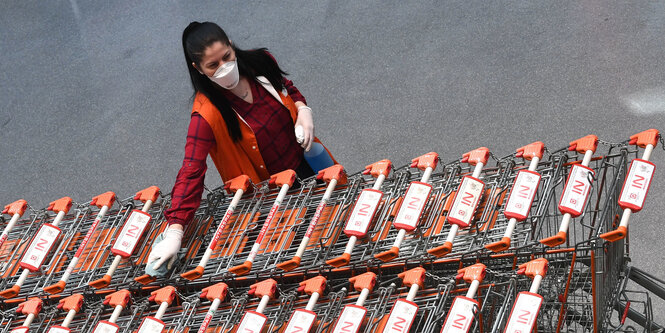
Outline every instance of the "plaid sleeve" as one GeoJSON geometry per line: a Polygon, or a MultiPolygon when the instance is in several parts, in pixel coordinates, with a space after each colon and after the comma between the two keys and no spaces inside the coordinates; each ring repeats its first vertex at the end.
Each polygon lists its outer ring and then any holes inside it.
{"type": "Polygon", "coordinates": [[[300,92],[297,87],[294,86],[292,81],[284,77],[283,78],[283,83],[289,95],[295,103],[299,101],[307,105],[306,99],[305,98],[300,92]]]}
{"type": "Polygon", "coordinates": [[[200,204],[202,194],[204,187],[204,179],[207,168],[206,161],[207,156],[211,148],[215,142],[214,135],[210,126],[198,113],[193,113],[189,126],[185,148],[185,155],[182,166],[178,173],[172,192],[171,207],[165,211],[165,215],[169,224],[178,224],[185,225],[189,223],[200,204]]]}

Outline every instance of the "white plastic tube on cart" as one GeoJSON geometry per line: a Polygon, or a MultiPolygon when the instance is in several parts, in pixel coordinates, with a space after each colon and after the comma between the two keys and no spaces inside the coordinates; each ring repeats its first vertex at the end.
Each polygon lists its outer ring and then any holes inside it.
{"type": "Polygon", "coordinates": [[[263,313],[270,300],[275,298],[277,291],[277,282],[273,279],[268,279],[252,285],[251,286],[247,294],[261,298],[260,302],[255,311],[250,310],[245,313],[235,332],[262,332],[262,331],[267,320],[267,318],[263,313]]]}
{"type": "Polygon", "coordinates": [[[362,325],[366,314],[367,310],[364,306],[365,301],[376,285],[376,276],[373,272],[368,272],[349,279],[356,291],[360,291],[360,294],[355,304],[349,304],[344,307],[331,333],[357,333],[362,325]]]}
{"type": "Polygon", "coordinates": [[[312,328],[316,320],[316,314],[313,310],[320,295],[322,295],[324,290],[325,290],[327,281],[325,277],[321,276],[317,276],[315,277],[299,283],[298,291],[308,294],[310,297],[305,309],[296,309],[290,318],[283,333],[308,333],[312,328]]]}
{"type": "Polygon", "coordinates": [[[61,325],[51,326],[47,332],[48,333],[68,333],[72,331],[69,326],[77,313],[80,311],[82,306],[83,306],[84,298],[82,294],[74,294],[70,296],[60,300],[57,308],[63,310],[68,311],[66,316],[61,325]]]}
{"type": "Polygon", "coordinates": [[[541,282],[545,276],[548,268],[548,261],[543,258],[538,258],[527,263],[520,265],[517,274],[525,275],[533,279],[529,292],[523,291],[518,294],[511,310],[510,315],[505,328],[504,333],[515,333],[532,332],[536,322],[539,311],[543,302],[543,297],[537,293],[541,282]]]}
{"type": "Polygon", "coordinates": [[[90,239],[94,234],[97,228],[116,199],[116,194],[110,191],[94,197],[89,205],[99,207],[100,209],[95,219],[80,244],[76,252],[59,281],[55,284],[45,287],[44,286],[44,291],[51,294],[61,293],[64,289],[69,278],[75,269],[90,239]]]}
{"type": "Polygon", "coordinates": [[[388,319],[383,326],[377,328],[377,332],[386,333],[405,333],[409,332],[414,321],[419,308],[414,301],[418,291],[424,284],[426,273],[425,268],[418,267],[402,273],[398,275],[403,281],[404,285],[410,288],[408,293],[405,299],[397,299],[390,312],[388,319]]]}
{"type": "Polygon", "coordinates": [[[27,333],[29,330],[29,328],[32,323],[37,315],[41,312],[43,304],[41,298],[32,298],[24,302],[20,303],[15,312],[26,315],[26,319],[24,321],[22,325],[10,331],[10,333],[27,333]]]}
{"type": "Polygon", "coordinates": [[[96,325],[92,333],[118,333],[120,329],[116,322],[124,308],[125,308],[130,304],[131,300],[131,294],[127,289],[123,289],[106,296],[103,302],[104,305],[108,305],[114,308],[114,310],[111,316],[108,321],[104,320],[99,321],[96,325]]]}
{"type": "Polygon", "coordinates": [[[596,135],[589,135],[571,142],[570,141],[569,150],[584,154],[583,161],[579,164],[573,164],[571,169],[559,203],[558,208],[563,215],[559,230],[556,235],[540,240],[541,243],[547,246],[552,247],[562,244],[566,241],[570,222],[574,218],[582,215],[587,204],[591,188],[595,173],[592,169],[588,167],[597,147],[598,139],[596,135]]]}
{"type": "Polygon", "coordinates": [[[441,333],[468,333],[473,323],[475,315],[479,308],[479,302],[474,299],[479,287],[485,276],[486,270],[486,266],[479,263],[459,270],[456,279],[461,279],[470,284],[469,288],[465,296],[458,296],[454,299],[441,331],[441,333]]]}
{"type": "Polygon", "coordinates": [[[0,297],[7,298],[16,297],[19,293],[22,286],[30,272],[37,272],[40,268],[61,234],[61,230],[57,227],[71,208],[72,204],[72,199],[68,197],[64,197],[50,203],[47,209],[57,213],[52,223],[46,223],[42,225],[35,236],[29,244],[19,263],[20,267],[23,268],[22,272],[17,281],[11,288],[4,290],[0,293],[0,297]]]}
{"type": "Polygon", "coordinates": [[[191,281],[200,278],[203,274],[206,265],[213,253],[218,241],[222,235],[243,195],[251,185],[251,179],[246,175],[241,175],[225,183],[225,188],[228,193],[235,193],[225,213],[201,259],[196,268],[181,274],[181,277],[191,281]]]}
{"type": "Polygon", "coordinates": [[[366,166],[362,174],[371,174],[376,179],[371,189],[363,189],[356,200],[353,210],[344,228],[344,232],[349,238],[344,252],[341,256],[326,261],[327,264],[335,267],[339,267],[349,264],[352,252],[358,238],[365,237],[373,219],[377,209],[381,201],[383,194],[379,189],[390,172],[392,165],[389,160],[385,159],[366,166]]]}
{"type": "Polygon", "coordinates": [[[228,293],[228,287],[229,286],[222,282],[209,287],[204,288],[201,293],[200,297],[208,299],[212,302],[200,327],[198,331],[200,333],[205,333],[209,325],[212,320],[214,315],[222,301],[225,299],[228,293]]]}
{"type": "Polygon", "coordinates": [[[154,316],[149,316],[144,318],[137,332],[138,333],[161,333],[166,325],[161,319],[168,308],[175,299],[176,295],[176,287],[168,286],[152,292],[149,301],[153,301],[160,305],[154,316]]]}
{"type": "Polygon", "coordinates": [[[631,163],[628,174],[624,182],[618,202],[623,211],[620,223],[616,230],[610,231],[600,235],[600,237],[611,242],[625,238],[628,231],[628,223],[632,213],[638,212],[642,209],[652,181],[655,170],[655,164],[649,161],[652,151],[656,146],[660,135],[658,130],[654,129],[650,129],[631,136],[630,143],[645,149],[641,159],[634,159],[631,163]]]}

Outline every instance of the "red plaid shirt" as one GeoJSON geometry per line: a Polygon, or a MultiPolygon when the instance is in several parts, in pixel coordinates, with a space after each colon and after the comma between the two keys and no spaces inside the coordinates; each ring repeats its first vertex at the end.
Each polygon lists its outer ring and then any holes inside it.
{"type": "MultiPolygon", "coordinates": [[[[276,99],[256,81],[250,81],[253,103],[249,104],[229,91],[221,91],[229,101],[232,107],[247,123],[254,132],[267,169],[272,174],[288,169],[296,169],[303,159],[303,150],[296,142],[294,131],[293,121],[287,108],[276,99]]],[[[189,124],[183,164],[177,176],[172,192],[171,207],[165,212],[168,222],[186,225],[192,218],[200,203],[204,185],[204,179],[207,168],[206,158],[211,148],[215,143],[214,135],[210,126],[198,113],[193,113],[189,124]]],[[[295,102],[300,101],[306,104],[306,100],[290,80],[284,78],[283,81],[289,95],[295,102]]]]}

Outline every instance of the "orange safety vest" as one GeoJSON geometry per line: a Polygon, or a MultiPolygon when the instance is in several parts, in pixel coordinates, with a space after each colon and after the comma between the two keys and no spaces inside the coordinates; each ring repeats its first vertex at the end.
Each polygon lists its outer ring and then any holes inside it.
{"type": "MultiPolygon", "coordinates": [[[[202,93],[197,93],[193,102],[192,113],[199,113],[211,127],[216,141],[209,153],[224,182],[244,174],[250,177],[254,183],[269,179],[270,175],[266,167],[261,154],[253,131],[241,116],[237,114],[242,135],[242,139],[234,143],[230,136],[226,125],[218,109],[202,93]]],[[[298,111],[292,98],[285,92],[277,92],[265,77],[260,76],[256,79],[261,85],[288,109],[295,125],[297,118],[298,111]]],[[[320,143],[319,138],[313,140],[320,143]]],[[[337,160],[332,159],[336,165],[337,160]]]]}

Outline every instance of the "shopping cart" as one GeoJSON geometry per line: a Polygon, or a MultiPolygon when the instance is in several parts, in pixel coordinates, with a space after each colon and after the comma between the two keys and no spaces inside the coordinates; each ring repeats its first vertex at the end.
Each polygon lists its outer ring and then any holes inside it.
{"type": "MultiPolygon", "coordinates": [[[[226,226],[217,237],[214,248],[203,270],[192,278],[201,281],[220,281],[229,276],[228,269],[232,267],[234,258],[248,255],[247,245],[251,245],[247,236],[247,228],[256,228],[262,215],[261,206],[264,201],[270,199],[268,185],[267,183],[252,184],[237,203],[230,216],[226,217],[227,212],[232,200],[226,194],[225,188],[221,187],[212,191],[207,195],[207,199],[202,201],[201,206],[196,212],[193,220],[188,224],[186,237],[188,244],[182,245],[189,249],[180,269],[177,262],[173,273],[157,282],[173,279],[184,279],[179,276],[184,273],[187,268],[198,267],[216,233],[218,225],[222,220],[226,220],[226,226]]],[[[140,263],[145,263],[145,259],[140,263]]]]}
{"type": "Polygon", "coordinates": [[[86,281],[81,279],[91,270],[102,265],[110,254],[108,247],[112,242],[114,237],[133,208],[132,200],[130,199],[120,200],[115,204],[120,208],[103,209],[110,206],[103,205],[101,209],[91,202],[86,204],[83,215],[79,222],[70,227],[71,237],[65,235],[66,243],[53,257],[52,265],[53,270],[44,276],[40,284],[45,291],[51,293],[58,293],[65,289],[65,282],[68,291],[79,292],[89,288],[86,281]]]}
{"type": "MultiPolygon", "coordinates": [[[[478,151],[488,156],[478,161],[472,171],[471,164],[467,165],[459,162],[452,163],[447,169],[452,169],[451,176],[444,178],[450,183],[442,184],[441,198],[430,213],[433,218],[427,222],[423,226],[427,252],[437,257],[454,258],[477,251],[482,247],[484,242],[491,242],[493,238],[489,237],[492,230],[500,230],[505,223],[499,220],[499,208],[503,205],[511,178],[515,171],[509,158],[495,159],[493,165],[487,165],[490,156],[489,152],[478,151]],[[466,220],[459,224],[448,224],[452,210],[456,210],[455,216],[463,216],[466,220]],[[474,187],[476,191],[466,190],[459,195],[460,187],[474,187]],[[466,204],[467,209],[456,208],[466,204]],[[464,229],[460,229],[459,225],[465,225],[464,229]],[[483,182],[481,187],[477,181],[483,182]]],[[[457,217],[452,219],[457,222],[457,217]]]]}
{"type": "Polygon", "coordinates": [[[390,224],[389,220],[396,212],[396,205],[408,182],[409,173],[408,166],[397,168],[392,174],[392,178],[387,178],[392,168],[391,162],[387,160],[382,160],[366,167],[363,174],[369,174],[377,180],[367,182],[372,184],[372,188],[365,188],[358,194],[351,213],[344,223],[344,233],[347,237],[341,237],[343,243],[338,242],[329,249],[325,263],[334,267],[365,265],[369,261],[379,261],[373,257],[379,252],[372,252],[375,242],[386,237],[390,230],[390,224]]]}
{"type": "Polygon", "coordinates": [[[22,298],[28,295],[40,295],[46,277],[58,269],[56,262],[57,254],[70,246],[76,229],[86,218],[88,210],[86,205],[77,205],[71,215],[72,202],[71,198],[65,197],[51,203],[43,213],[45,216],[41,219],[39,227],[33,234],[27,235],[29,242],[20,248],[21,252],[18,256],[12,256],[5,278],[0,281],[0,286],[3,290],[0,294],[1,298],[10,299],[18,296],[22,298]],[[48,210],[58,213],[52,216],[48,210]],[[19,271],[21,272],[18,277],[13,278],[19,271]]]}
{"type": "MultiPolygon", "coordinates": [[[[310,219],[316,214],[316,209],[326,191],[326,187],[319,185],[315,178],[300,181],[300,187],[288,191],[281,201],[279,207],[274,211],[270,222],[263,235],[252,262],[252,271],[263,276],[282,270],[277,268],[278,264],[294,257],[300,245],[299,241],[307,231],[310,219]]],[[[230,270],[235,265],[244,263],[252,251],[252,244],[261,232],[261,224],[270,216],[277,193],[270,189],[268,182],[254,185],[254,189],[239,200],[225,228],[222,232],[198,280],[218,281],[232,276],[230,270]]],[[[311,232],[306,249],[308,255],[302,258],[296,271],[303,272],[321,264],[329,247],[333,245],[339,233],[340,221],[344,219],[351,201],[362,182],[362,177],[351,175],[345,184],[338,185],[337,190],[332,192],[326,206],[319,214],[319,221],[311,232]]],[[[220,205],[212,214],[213,222],[203,235],[199,244],[209,244],[213,238],[215,225],[226,216],[227,205],[220,205]]],[[[196,266],[206,254],[207,247],[199,246],[192,257],[186,260],[185,266],[196,266]]]]}
{"type": "Polygon", "coordinates": [[[276,189],[267,182],[246,185],[241,192],[219,188],[207,192],[185,233],[186,256],[164,278],[143,277],[145,263],[155,237],[165,229],[164,214],[170,198],[164,195],[146,208],[133,197],[117,201],[98,222],[98,207],[76,203],[70,211],[30,210],[30,216],[17,220],[0,250],[0,287],[17,294],[2,293],[10,298],[0,302],[0,332],[7,332],[26,324],[33,331],[45,331],[56,325],[76,332],[99,333],[102,326],[114,332],[133,332],[152,322],[169,332],[230,332],[247,326],[254,319],[268,332],[298,332],[291,324],[295,314],[311,316],[309,332],[439,332],[454,328],[467,332],[504,332],[511,321],[526,318],[519,303],[526,290],[536,291],[541,297],[538,310],[528,323],[538,332],[660,332],[664,328],[653,320],[653,296],[665,297],[665,283],[629,264],[627,217],[643,208],[648,182],[634,177],[635,166],[648,170],[647,160],[656,143],[657,133],[648,130],[634,139],[612,144],[589,135],[583,139],[593,144],[593,156],[578,139],[575,146],[549,151],[539,144],[500,158],[481,148],[468,154],[480,168],[459,160],[440,164],[430,170],[405,166],[393,169],[373,175],[353,174],[333,186],[312,178],[299,181],[300,186],[276,189]],[[43,265],[19,278],[21,258],[43,224],[56,220],[61,231],[43,265]],[[152,220],[127,260],[110,259],[112,247],[135,207],[143,207],[152,220]],[[374,212],[360,233],[346,232],[361,191],[373,186],[382,189],[374,212]],[[473,200],[466,225],[458,231],[447,222],[460,211],[452,212],[465,195],[458,193],[471,176],[483,185],[473,200]],[[419,220],[405,228],[403,211],[413,196],[408,194],[409,185],[424,179],[432,186],[428,198],[418,210],[419,220]],[[562,198],[570,199],[570,182],[585,164],[584,200],[575,212],[562,206],[562,198]],[[511,195],[519,195],[524,175],[536,172],[541,180],[522,204],[518,216],[511,195]],[[548,269],[545,275],[524,271],[529,277],[518,274],[525,263],[543,263],[546,259],[548,269]],[[56,284],[69,271],[65,292],[48,296],[41,288],[56,284]],[[72,297],[79,292],[86,299],[84,308],[56,305],[72,297]],[[169,301],[150,295],[171,284],[169,301]],[[645,185],[640,192],[624,192],[624,185],[645,185]],[[636,158],[650,143],[653,148],[640,159],[636,158]],[[528,150],[538,151],[529,160],[522,157],[528,150]],[[94,289],[89,284],[97,279],[106,282],[94,289]],[[17,303],[30,302],[16,314],[17,303]],[[563,233],[564,214],[571,215],[563,233]],[[476,270],[473,278],[456,279],[476,270]],[[66,269],[75,257],[79,258],[70,271],[66,269]],[[36,311],[37,295],[44,308],[36,311]],[[115,266],[113,278],[103,278],[115,266]],[[270,288],[258,287],[268,280],[270,288]],[[636,204],[630,193],[641,199],[636,204]]]}
{"type": "MultiPolygon", "coordinates": [[[[297,256],[302,241],[310,228],[310,223],[315,215],[318,221],[313,227],[304,248],[307,255],[302,256],[297,267],[291,267],[290,273],[300,272],[311,270],[321,265],[325,259],[326,251],[338,238],[341,228],[341,223],[347,215],[353,198],[361,185],[361,177],[352,174],[345,183],[337,185],[318,215],[317,210],[329,186],[320,185],[314,177],[303,181],[301,187],[296,191],[291,192],[284,200],[282,204],[282,208],[276,215],[263,238],[254,262],[254,270],[262,274],[283,272],[278,265],[297,256]]],[[[254,231],[248,230],[248,235],[252,240],[254,231]]]]}
{"type": "Polygon", "coordinates": [[[139,262],[146,257],[153,239],[164,226],[163,222],[163,213],[169,202],[168,197],[158,195],[160,191],[155,186],[138,192],[135,196],[120,200],[121,209],[115,217],[107,221],[100,229],[99,233],[83,252],[82,261],[87,264],[78,273],[73,276],[70,288],[75,291],[87,290],[91,287],[102,290],[116,290],[127,285],[134,277],[143,273],[143,268],[139,262]],[[141,207],[140,211],[135,207],[141,207]]]}

